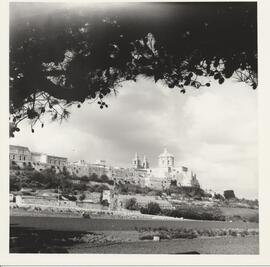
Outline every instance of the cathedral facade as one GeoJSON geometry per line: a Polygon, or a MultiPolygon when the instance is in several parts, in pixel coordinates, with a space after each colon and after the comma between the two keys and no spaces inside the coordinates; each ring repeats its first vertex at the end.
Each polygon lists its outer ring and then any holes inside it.
{"type": "Polygon", "coordinates": [[[144,156],[142,162],[140,159],[138,154],[136,153],[132,163],[132,167],[133,167],[135,171],[139,171],[145,175],[141,175],[141,184],[150,188],[161,190],[169,188],[173,181],[177,186],[182,187],[180,186],[187,187],[200,187],[200,186],[195,173],[184,166],[175,166],[175,158],[173,154],[169,153],[167,149],[165,148],[162,154],[158,156],[158,168],[150,168],[149,162],[147,160],[146,156],[144,156]]]}

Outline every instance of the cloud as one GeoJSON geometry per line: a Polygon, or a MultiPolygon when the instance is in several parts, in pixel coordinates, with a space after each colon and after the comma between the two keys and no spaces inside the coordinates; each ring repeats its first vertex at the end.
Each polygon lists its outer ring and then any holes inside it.
{"type": "Polygon", "coordinates": [[[178,163],[186,165],[197,172],[197,176],[204,187],[220,190],[231,188],[235,190],[238,195],[249,197],[257,197],[257,101],[256,91],[244,84],[231,81],[227,81],[221,86],[214,83],[212,87],[199,90],[191,89],[184,95],[177,90],[168,88],[159,83],[155,84],[153,80],[141,78],[136,82],[125,82],[118,90],[120,94],[105,99],[110,108],[101,110],[97,104],[85,104],[79,109],[75,107],[72,109],[71,118],[60,125],[56,123],[47,123],[43,129],[37,129],[35,134],[31,133],[29,127],[24,123],[21,132],[10,142],[28,146],[33,150],[59,155],[65,155],[71,160],[83,159],[93,161],[99,158],[105,159],[112,164],[120,166],[130,166],[132,158],[136,152],[147,155],[151,166],[157,166],[157,157],[162,151],[165,146],[174,154],[178,163]]]}

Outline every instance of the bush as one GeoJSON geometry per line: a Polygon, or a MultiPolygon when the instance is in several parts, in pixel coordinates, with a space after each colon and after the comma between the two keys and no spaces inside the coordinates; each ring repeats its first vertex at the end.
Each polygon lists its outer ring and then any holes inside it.
{"type": "Polygon", "coordinates": [[[104,174],[100,176],[100,180],[103,182],[108,182],[109,180],[108,176],[104,174]]]}
{"type": "Polygon", "coordinates": [[[141,240],[153,240],[153,235],[145,235],[138,238],[141,240]]]}
{"type": "Polygon", "coordinates": [[[108,207],[109,205],[109,203],[107,199],[105,199],[101,201],[101,204],[104,206],[108,207]]]}
{"type": "Polygon", "coordinates": [[[178,207],[177,209],[173,210],[169,210],[165,209],[161,211],[161,214],[167,216],[172,217],[189,219],[198,220],[208,220],[225,221],[225,216],[221,214],[221,211],[217,209],[205,209],[201,207],[196,209],[195,208],[191,209],[188,207],[183,207],[185,208],[178,207]]]}
{"type": "Polygon", "coordinates": [[[21,188],[21,184],[20,177],[14,176],[15,175],[10,175],[10,191],[19,191],[21,188]]]}
{"type": "Polygon", "coordinates": [[[90,180],[90,178],[86,176],[82,176],[80,179],[80,182],[85,183],[89,182],[90,180]]]}
{"type": "Polygon", "coordinates": [[[89,191],[93,192],[97,192],[101,193],[105,190],[109,190],[109,187],[107,185],[103,184],[96,184],[94,185],[89,187],[89,191]]]}
{"type": "Polygon", "coordinates": [[[66,198],[70,201],[76,201],[77,200],[76,196],[72,195],[67,195],[65,194],[62,196],[66,198]]]}
{"type": "Polygon", "coordinates": [[[215,199],[222,200],[223,202],[224,198],[221,194],[216,194],[215,192],[214,197],[215,199]]]}
{"type": "Polygon", "coordinates": [[[145,195],[151,191],[153,191],[150,188],[146,187],[142,187],[138,185],[132,184],[123,184],[120,180],[116,187],[117,192],[121,194],[133,193],[136,194],[141,194],[145,195]]]}
{"type": "Polygon", "coordinates": [[[83,201],[86,197],[85,193],[84,195],[83,193],[79,198],[80,201],[83,201]]]}
{"type": "Polygon", "coordinates": [[[161,210],[161,209],[158,203],[154,202],[150,202],[150,204],[149,202],[145,208],[143,206],[140,210],[142,214],[148,214],[155,215],[160,214],[161,210]]]}
{"type": "Polygon", "coordinates": [[[259,214],[254,214],[256,215],[251,216],[247,219],[249,223],[250,222],[259,223],[259,214]]]}
{"type": "Polygon", "coordinates": [[[128,199],[125,205],[125,208],[129,210],[138,210],[139,208],[136,198],[132,198],[128,199]]]}

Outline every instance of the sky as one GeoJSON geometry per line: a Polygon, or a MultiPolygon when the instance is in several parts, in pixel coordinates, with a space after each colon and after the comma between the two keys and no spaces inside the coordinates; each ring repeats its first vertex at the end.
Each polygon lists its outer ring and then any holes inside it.
{"type": "Polygon", "coordinates": [[[188,167],[195,172],[203,189],[212,189],[221,193],[227,189],[233,189],[237,197],[258,198],[257,129],[257,91],[244,83],[240,83],[233,79],[227,80],[221,85],[217,85],[214,80],[210,87],[204,87],[200,89],[189,89],[186,94],[182,94],[176,89],[170,89],[160,82],[156,83],[151,79],[141,77],[135,82],[125,82],[118,89],[118,95],[105,98],[109,108],[101,110],[97,104],[84,103],[80,108],[72,107],[70,119],[61,123],[46,121],[43,129],[38,124],[35,128],[35,133],[32,133],[28,122],[24,122],[20,125],[21,130],[10,140],[11,144],[27,146],[31,151],[42,152],[55,155],[68,157],[69,161],[74,161],[82,159],[92,162],[102,158],[112,165],[122,167],[129,167],[136,151],[142,157],[146,155],[150,163],[150,167],[157,167],[157,156],[161,154],[165,147],[175,156],[176,165],[188,167]]]}

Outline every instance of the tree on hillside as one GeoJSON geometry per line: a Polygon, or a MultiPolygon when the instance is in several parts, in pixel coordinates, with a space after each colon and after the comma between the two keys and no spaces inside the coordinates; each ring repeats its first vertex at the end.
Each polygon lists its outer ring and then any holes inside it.
{"type": "Polygon", "coordinates": [[[19,123],[26,118],[30,120],[32,133],[37,122],[44,126],[42,119],[45,114],[49,114],[52,120],[62,120],[68,118],[70,106],[74,104],[79,108],[84,101],[96,102],[102,109],[108,106],[104,98],[110,94],[115,94],[123,81],[136,80],[139,75],[153,78],[155,82],[162,81],[170,88],[178,88],[183,94],[191,86],[197,88],[208,87],[212,81],[201,79],[211,77],[221,84],[228,78],[234,76],[250,85],[255,90],[257,86],[257,10],[256,3],[211,3],[126,3],[122,9],[112,5],[108,8],[103,3],[89,8],[84,7],[69,9],[60,4],[30,3],[11,3],[10,40],[10,136],[14,136],[14,132],[19,131],[19,123]]]}
{"type": "Polygon", "coordinates": [[[138,210],[139,208],[139,206],[136,198],[131,198],[127,200],[125,204],[125,208],[129,210],[138,210]]]}

